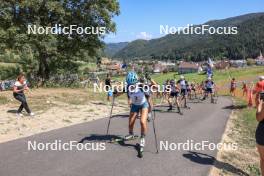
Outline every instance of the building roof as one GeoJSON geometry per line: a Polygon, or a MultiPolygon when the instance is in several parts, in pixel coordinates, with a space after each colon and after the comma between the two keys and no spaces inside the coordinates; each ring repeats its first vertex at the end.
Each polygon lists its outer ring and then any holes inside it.
{"type": "Polygon", "coordinates": [[[199,67],[200,66],[196,63],[186,62],[181,62],[179,66],[179,68],[187,68],[198,69],[199,67]]]}
{"type": "Polygon", "coordinates": [[[113,65],[108,65],[107,68],[109,70],[120,70],[121,69],[121,65],[119,64],[111,64],[113,65]]]}

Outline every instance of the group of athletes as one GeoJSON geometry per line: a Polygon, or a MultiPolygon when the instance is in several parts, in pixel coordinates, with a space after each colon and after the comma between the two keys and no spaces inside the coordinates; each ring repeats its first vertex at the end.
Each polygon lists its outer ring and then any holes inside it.
{"type": "Polygon", "coordinates": [[[187,106],[187,99],[196,99],[205,100],[210,94],[212,104],[214,101],[213,97],[215,93],[215,84],[211,77],[208,77],[204,82],[203,80],[200,84],[192,82],[190,83],[186,80],[184,76],[180,76],[180,78],[177,82],[175,79],[167,80],[164,84],[165,86],[169,85],[170,87],[170,91],[164,91],[162,94],[162,98],[167,100],[169,105],[169,111],[173,109],[173,104],[175,104],[177,108],[179,113],[181,113],[180,109],[181,105],[185,108],[191,108],[187,106]]]}
{"type": "MultiPolygon", "coordinates": [[[[128,99],[128,103],[130,107],[129,122],[128,128],[129,134],[124,137],[124,140],[131,140],[135,139],[137,135],[134,134],[134,126],[136,119],[140,116],[141,133],[139,146],[141,155],[142,155],[145,144],[145,138],[147,130],[147,123],[151,117],[152,112],[153,108],[153,96],[160,96],[155,92],[150,92],[154,89],[146,89],[149,91],[145,91],[145,87],[154,87],[159,85],[147,75],[139,78],[135,72],[129,72],[126,77],[126,89],[122,92],[113,91],[113,96],[116,97],[126,92],[128,99]]],[[[200,84],[190,83],[186,80],[184,76],[180,76],[180,79],[176,81],[175,79],[170,80],[166,80],[163,87],[165,87],[161,93],[162,99],[166,99],[169,105],[168,111],[172,111],[175,106],[178,110],[178,113],[182,115],[181,107],[190,109],[187,105],[187,98],[196,98],[201,100],[205,100],[211,94],[211,101],[213,101],[214,90],[215,88],[215,84],[211,77],[209,77],[204,81],[200,84]],[[197,97],[200,93],[200,98],[197,97]]]]}

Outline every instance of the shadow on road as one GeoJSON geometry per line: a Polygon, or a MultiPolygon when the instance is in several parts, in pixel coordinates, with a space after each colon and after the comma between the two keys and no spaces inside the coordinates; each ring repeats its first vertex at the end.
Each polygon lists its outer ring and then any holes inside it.
{"type": "Polygon", "coordinates": [[[114,115],[110,118],[129,118],[129,115],[125,114],[121,115],[114,115]]]}
{"type": "MultiPolygon", "coordinates": [[[[122,136],[114,135],[102,135],[96,134],[92,134],[89,136],[85,137],[81,139],[78,143],[84,143],[85,141],[90,142],[95,142],[93,141],[100,142],[109,142],[109,144],[112,139],[118,139],[122,136]]],[[[117,144],[123,147],[129,147],[135,149],[137,152],[138,154],[139,147],[138,149],[137,145],[125,143],[124,141],[119,141],[111,144],[117,144]]],[[[139,158],[139,153],[138,156],[139,158]]]]}
{"type": "Polygon", "coordinates": [[[7,113],[15,113],[13,114],[17,113],[17,110],[11,109],[13,110],[8,110],[7,113]]]}
{"type": "Polygon", "coordinates": [[[92,135],[83,138],[78,142],[80,143],[84,143],[86,141],[90,142],[93,141],[103,142],[107,142],[112,141],[110,140],[114,138],[118,138],[121,136],[113,135],[104,135],[94,134],[90,134],[92,135]]]}
{"type": "Polygon", "coordinates": [[[183,154],[183,158],[184,157],[188,159],[193,162],[200,164],[207,165],[211,165],[221,170],[224,170],[232,173],[236,175],[244,176],[248,176],[250,175],[246,173],[242,170],[228,163],[222,162],[223,161],[219,161],[214,157],[206,154],[195,152],[189,151],[189,153],[185,154],[183,154]]]}
{"type": "Polygon", "coordinates": [[[247,108],[247,105],[229,105],[231,106],[226,106],[222,108],[224,109],[237,110],[243,109],[247,108]]]}

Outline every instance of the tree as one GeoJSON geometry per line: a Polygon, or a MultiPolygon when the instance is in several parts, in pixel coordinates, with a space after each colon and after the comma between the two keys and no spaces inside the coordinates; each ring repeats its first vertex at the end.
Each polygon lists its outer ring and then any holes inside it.
{"type": "Polygon", "coordinates": [[[64,27],[68,27],[71,25],[76,25],[80,27],[92,27],[96,28],[105,27],[105,33],[115,32],[115,24],[112,20],[113,16],[119,14],[119,3],[115,0],[65,0],[61,1],[45,0],[30,0],[24,1],[10,0],[8,1],[1,1],[0,6],[0,49],[11,49],[17,51],[22,51],[24,46],[26,45],[30,47],[34,58],[38,63],[38,68],[37,75],[44,79],[44,80],[49,79],[51,72],[58,68],[52,67],[56,65],[57,67],[71,65],[66,63],[71,63],[72,60],[80,60],[85,59],[78,57],[82,52],[86,52],[90,56],[96,56],[98,48],[100,48],[104,45],[101,39],[105,36],[103,34],[93,35],[78,35],[76,32],[71,35],[41,34],[28,34],[28,25],[34,25],[44,27],[52,27],[59,24],[64,27]]]}

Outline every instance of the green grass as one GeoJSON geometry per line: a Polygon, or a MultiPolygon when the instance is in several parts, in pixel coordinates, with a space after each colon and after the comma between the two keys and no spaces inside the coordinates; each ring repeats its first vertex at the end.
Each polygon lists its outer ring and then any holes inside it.
{"type": "MultiPolygon", "coordinates": [[[[251,108],[251,109],[247,108],[247,102],[239,98],[235,98],[234,101],[234,106],[238,108],[235,111],[236,116],[237,114],[237,118],[233,121],[234,125],[233,129],[231,130],[233,131],[230,137],[238,144],[239,148],[241,148],[247,150],[255,150],[256,146],[255,137],[255,131],[258,123],[255,116],[255,112],[256,112],[255,108],[251,108]]],[[[253,163],[255,164],[246,164],[245,166],[241,166],[245,171],[251,175],[260,176],[260,169],[258,163],[253,163]]],[[[241,160],[245,160],[243,159],[241,158],[241,160]]]]}
{"type": "MultiPolygon", "coordinates": [[[[258,66],[254,66],[256,67],[240,68],[233,68],[228,70],[224,70],[220,71],[218,70],[214,72],[214,79],[216,82],[225,81],[229,81],[229,79],[234,77],[237,78],[244,78],[252,76],[255,76],[264,74],[264,67],[258,66]]],[[[153,74],[152,73],[151,78],[154,79],[157,83],[162,84],[165,80],[170,79],[179,79],[180,77],[180,75],[176,72],[171,72],[169,73],[153,74]]],[[[205,80],[206,76],[205,74],[191,73],[189,74],[184,74],[185,78],[189,81],[196,82],[200,82],[204,80],[205,80]]],[[[126,78],[123,76],[116,76],[118,77],[113,77],[113,79],[118,81],[122,81],[126,78]]]]}
{"type": "Polygon", "coordinates": [[[239,146],[243,146],[245,148],[252,148],[256,146],[255,139],[255,131],[258,123],[255,116],[256,116],[256,112],[255,108],[250,108],[252,109],[247,108],[247,102],[244,101],[244,100],[237,98],[236,98],[234,102],[235,106],[237,107],[241,107],[241,109],[236,111],[236,112],[238,116],[237,120],[235,122],[235,126],[237,130],[238,130],[240,134],[236,139],[239,145],[239,146]]]}

